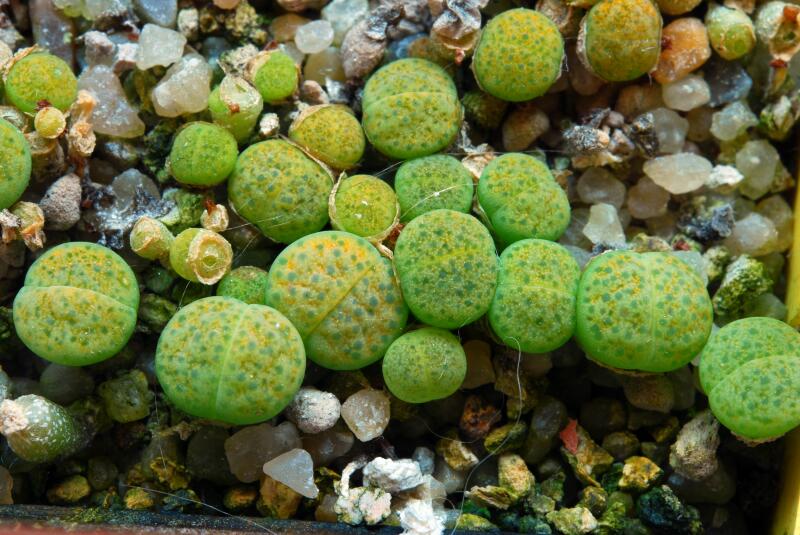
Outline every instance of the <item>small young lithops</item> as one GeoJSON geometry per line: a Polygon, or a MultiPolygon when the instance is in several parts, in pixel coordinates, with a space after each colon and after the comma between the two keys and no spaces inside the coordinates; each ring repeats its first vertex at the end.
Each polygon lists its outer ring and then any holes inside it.
{"type": "Polygon", "coordinates": [[[69,366],[82,366],[96,363],[113,356],[125,346],[133,332],[136,323],[139,300],[139,288],[133,271],[121,257],[109,249],[96,244],[84,242],[72,242],[57,246],[46,252],[33,263],[26,274],[25,283],[16,296],[13,307],[14,326],[19,337],[30,350],[46,360],[69,366]]]}
{"type": "Polygon", "coordinates": [[[422,403],[448,397],[456,391],[464,380],[467,368],[466,354],[458,338],[448,331],[430,327],[425,327],[402,335],[390,345],[382,362],[382,370],[385,383],[394,396],[407,403],[422,403]]]}
{"type": "Polygon", "coordinates": [[[473,58],[472,69],[479,84],[484,91],[503,100],[516,102],[529,100],[543,95],[555,82],[559,76],[564,55],[564,41],[556,25],[541,12],[523,8],[507,10],[492,18],[483,30],[473,58]]]}
{"type": "Polygon", "coordinates": [[[650,0],[602,0],[591,8],[581,23],[577,49],[580,59],[589,70],[604,80],[615,82],[633,80],[652,70],[658,61],[661,48],[662,18],[656,5],[650,0]]]}
{"type": "Polygon", "coordinates": [[[268,50],[260,53],[248,64],[247,75],[249,79],[261,95],[264,101],[268,103],[278,103],[286,100],[297,91],[299,80],[299,74],[297,66],[292,58],[280,50],[268,50]]]}
{"type": "Polygon", "coordinates": [[[408,312],[389,261],[381,256],[373,245],[363,238],[342,231],[327,231],[309,235],[296,241],[282,251],[270,268],[267,296],[267,304],[282,312],[297,328],[303,339],[308,357],[321,366],[339,370],[351,370],[361,368],[380,359],[388,347],[402,332],[407,320],[408,312]]]}
{"type": "Polygon", "coordinates": [[[651,372],[665,372],[680,368],[693,359],[702,349],[711,331],[713,319],[712,305],[704,283],[691,266],[671,253],[661,252],[636,253],[631,251],[610,251],[593,258],[585,268],[578,286],[575,337],[589,357],[602,365],[618,369],[651,372]]]}
{"type": "Polygon", "coordinates": [[[478,182],[477,193],[480,206],[488,218],[492,228],[501,242],[508,244],[527,238],[537,238],[549,240],[557,240],[568,226],[570,219],[570,206],[565,192],[558,184],[546,165],[534,157],[520,153],[509,153],[494,159],[485,167],[478,182]]]}
{"type": "Polygon", "coordinates": [[[150,260],[168,260],[170,248],[174,240],[174,236],[169,230],[161,221],[147,216],[142,216],[134,225],[130,232],[129,241],[132,251],[140,257],[150,260]]]}
{"type": "Polygon", "coordinates": [[[255,266],[241,266],[234,269],[220,280],[216,290],[216,295],[235,298],[247,304],[266,304],[266,294],[268,286],[268,272],[255,266]]]}
{"type": "Polygon", "coordinates": [[[194,121],[181,128],[176,136],[171,149],[168,162],[170,171],[176,180],[183,184],[199,187],[210,187],[221,183],[230,175],[234,168],[239,154],[236,139],[229,131],[216,124],[200,121],[194,121]]]}
{"type": "Polygon", "coordinates": [[[182,308],[172,317],[159,338],[155,360],[155,369],[160,384],[168,398],[177,408],[191,415],[241,425],[264,421],[276,415],[288,405],[301,385],[305,369],[305,353],[300,335],[284,315],[268,306],[243,303],[236,299],[216,296],[198,300],[182,308]]]}
{"type": "Polygon", "coordinates": [[[21,196],[29,184],[32,167],[32,159],[29,144],[19,129],[4,119],[0,118],[0,210],[8,208],[14,204],[21,196]]]}
{"type": "Polygon", "coordinates": [[[498,264],[494,243],[488,230],[476,219],[470,215],[445,209],[428,212],[412,220],[399,235],[394,251],[394,263],[406,303],[416,319],[433,326],[448,329],[459,328],[480,318],[489,308],[497,284],[498,264]]]}
{"type": "Polygon", "coordinates": [[[535,239],[528,239],[516,242],[504,250],[500,257],[500,264],[497,288],[488,313],[489,322],[496,335],[509,347],[527,353],[542,353],[554,350],[564,344],[573,334],[575,327],[575,305],[580,269],[576,261],[566,249],[557,243],[535,239]]]}
{"type": "Polygon", "coordinates": [[[220,125],[231,133],[239,143],[244,142],[250,137],[263,109],[263,100],[259,92],[243,78],[237,76],[228,75],[222,81],[209,95],[208,108],[214,123],[220,125]]]}
{"type": "Polygon", "coordinates": [[[238,214],[259,228],[264,235],[277,242],[290,243],[305,235],[321,230],[328,222],[328,200],[333,184],[332,177],[326,169],[303,153],[301,149],[285,141],[276,139],[253,144],[240,154],[233,172],[228,181],[229,202],[238,214]]]}
{"type": "Polygon", "coordinates": [[[381,241],[390,233],[398,221],[400,209],[395,191],[384,181],[371,175],[354,175],[354,176],[342,178],[333,189],[329,203],[329,210],[331,222],[334,229],[341,230],[366,238],[372,241],[381,241]]]}
{"type": "Polygon", "coordinates": [[[362,124],[367,137],[377,150],[389,157],[402,160],[428,155],[447,147],[456,137],[462,122],[462,107],[452,78],[439,66],[429,61],[416,58],[407,58],[392,62],[375,72],[366,83],[362,100],[362,124]]]}
{"type": "Polygon", "coordinates": [[[424,213],[437,209],[450,209],[468,214],[472,207],[475,186],[470,172],[455,157],[448,155],[432,155],[407,161],[399,167],[394,179],[394,187],[400,206],[400,219],[404,224],[424,213]]]}
{"type": "Polygon", "coordinates": [[[334,169],[345,170],[352,168],[359,162],[364,152],[366,143],[362,128],[349,106],[326,104],[307,108],[300,113],[293,122],[289,129],[289,137],[313,156],[334,169]]]}
{"type": "Polygon", "coordinates": [[[220,234],[206,229],[190,228],[177,235],[170,246],[169,253],[169,263],[178,275],[189,281],[210,285],[214,284],[229,272],[233,259],[233,253],[231,245],[220,234]]]}
{"type": "Polygon", "coordinates": [[[715,4],[710,4],[705,17],[705,22],[708,33],[710,44],[721,57],[727,60],[736,60],[749,53],[756,46],[756,37],[754,23],[748,15],[739,9],[715,4]]]}
{"type": "Polygon", "coordinates": [[[739,437],[752,442],[763,442],[778,438],[800,423],[800,334],[793,328],[779,320],[763,317],[754,317],[738,320],[726,325],[712,335],[701,354],[700,365],[700,381],[707,396],[712,411],[719,421],[739,437]]]}
{"type": "Polygon", "coordinates": [[[14,106],[25,113],[34,114],[44,102],[64,112],[68,110],[77,97],[77,80],[72,70],[68,64],[57,56],[45,52],[35,51],[24,51],[16,55],[11,61],[11,65],[5,77],[4,86],[6,99],[14,106]]]}

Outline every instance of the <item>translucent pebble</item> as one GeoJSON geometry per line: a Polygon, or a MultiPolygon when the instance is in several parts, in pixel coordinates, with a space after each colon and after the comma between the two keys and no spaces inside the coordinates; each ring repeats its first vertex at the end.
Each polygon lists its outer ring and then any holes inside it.
{"type": "Polygon", "coordinates": [[[684,145],[689,126],[689,122],[674,111],[666,108],[657,108],[649,112],[652,114],[655,131],[658,139],[658,149],[660,153],[672,154],[681,151],[684,145]]]}
{"type": "Polygon", "coordinates": [[[724,192],[733,189],[744,180],[744,176],[742,174],[736,167],[728,165],[715,165],[705,185],[711,189],[717,189],[724,192]]]}
{"type": "Polygon", "coordinates": [[[564,245],[565,249],[569,252],[578,264],[581,269],[583,269],[587,263],[591,260],[592,256],[591,252],[581,248],[575,246],[569,245],[564,245]]]}
{"type": "Polygon", "coordinates": [[[292,42],[286,42],[279,45],[278,49],[286,54],[294,60],[297,65],[301,65],[305,58],[305,53],[298,49],[298,47],[292,42]]]}
{"type": "Polygon", "coordinates": [[[320,52],[309,55],[305,63],[303,73],[305,80],[312,80],[317,82],[324,87],[329,79],[341,82],[345,82],[345,75],[342,65],[342,61],[339,49],[334,47],[330,47],[320,52]]]}
{"type": "Polygon", "coordinates": [[[668,203],[670,199],[670,193],[646,176],[640,179],[628,192],[627,207],[630,214],[634,218],[643,220],[664,215],[667,210],[668,203]]]}
{"type": "Polygon", "coordinates": [[[95,65],[84,70],[78,80],[78,88],[89,91],[97,101],[92,113],[92,120],[93,128],[96,133],[123,138],[134,138],[142,135],[145,130],[145,125],[139,117],[136,109],[129,104],[119,79],[114,73],[111,67],[104,65],[95,65]]]}
{"type": "Polygon", "coordinates": [[[132,0],[136,14],[146,22],[169,28],[174,26],[177,18],[177,0],[132,0]]]}
{"type": "Polygon", "coordinates": [[[297,29],[294,42],[298,49],[304,53],[308,54],[312,54],[320,52],[326,49],[333,43],[334,37],[334,29],[330,22],[326,20],[315,20],[304,25],[297,29]]]}
{"type": "Polygon", "coordinates": [[[712,170],[712,165],[707,159],[692,153],[678,153],[653,159],[646,162],[643,167],[644,172],[657,184],[673,194],[681,194],[697,190],[705,184],[712,170]]]}
{"type": "Polygon", "coordinates": [[[776,149],[766,140],[749,141],[736,153],[735,164],[737,168],[745,178],[738,190],[744,195],[752,199],[757,199],[768,192],[775,176],[776,167],[780,161],[780,157],[776,149]]]}
{"type": "Polygon", "coordinates": [[[464,380],[461,386],[462,389],[472,389],[495,381],[495,375],[491,359],[491,346],[483,340],[469,340],[462,345],[467,358],[467,372],[464,380]]]}
{"type": "Polygon", "coordinates": [[[662,85],[662,97],[667,107],[674,110],[687,111],[697,108],[704,105],[710,101],[710,89],[703,77],[696,75],[690,75],[682,79],[662,85]]]}
{"type": "Polygon", "coordinates": [[[360,441],[365,442],[381,436],[390,421],[390,401],[387,395],[381,391],[367,388],[352,395],[343,403],[340,414],[350,429],[360,441]]]}
{"type": "Polygon", "coordinates": [[[318,496],[319,491],[314,482],[314,466],[310,454],[305,450],[295,448],[276,457],[264,464],[263,471],[266,475],[282,483],[303,496],[313,499],[318,496]]]}
{"type": "Polygon", "coordinates": [[[617,210],[621,207],[625,199],[626,189],[624,184],[620,181],[609,171],[600,167],[592,167],[585,171],[581,176],[577,184],[577,192],[582,202],[589,204],[604,203],[613,205],[617,210]]]}
{"type": "Polygon", "coordinates": [[[783,301],[772,293],[765,293],[756,297],[745,306],[744,316],[749,317],[769,317],[783,321],[785,320],[787,312],[787,308],[783,301]]]}
{"type": "Polygon", "coordinates": [[[323,20],[327,21],[332,25],[334,32],[334,44],[341,44],[342,40],[349,29],[367,15],[369,8],[368,0],[333,0],[324,7],[321,11],[321,16],[323,20]]]}
{"type": "Polygon", "coordinates": [[[437,458],[433,476],[438,481],[443,485],[447,494],[451,494],[456,492],[463,491],[466,479],[466,473],[462,471],[457,471],[453,469],[441,458],[437,458]]]}
{"type": "Polygon", "coordinates": [[[308,451],[312,458],[315,466],[324,466],[348,453],[355,441],[353,434],[346,429],[337,426],[333,428],[313,435],[307,435],[302,437],[303,448],[308,451]]]}
{"type": "Polygon", "coordinates": [[[611,205],[603,203],[599,203],[592,206],[590,210],[589,218],[583,229],[584,234],[593,244],[616,245],[620,245],[626,242],[625,235],[615,207],[611,205]]]}
{"type": "Polygon", "coordinates": [[[723,141],[731,141],[748,130],[746,129],[758,125],[758,119],[749,108],[747,104],[741,101],[736,101],[727,105],[721,110],[712,115],[712,121],[710,130],[712,135],[717,139],[723,141]]]}
{"type": "Polygon", "coordinates": [[[284,422],[276,427],[266,423],[258,425],[245,427],[230,437],[225,441],[225,452],[231,472],[241,481],[247,483],[257,481],[263,470],[264,463],[283,453],[302,446],[299,434],[295,426],[290,422],[284,422]]]}
{"type": "Polygon", "coordinates": [[[309,19],[293,13],[287,13],[277,17],[270,22],[269,30],[270,34],[277,42],[281,43],[294,40],[297,29],[311,21],[309,19]]]}
{"type": "Polygon", "coordinates": [[[756,212],[770,219],[775,227],[778,234],[775,250],[779,252],[783,252],[791,246],[793,238],[793,213],[791,208],[784,198],[779,195],[773,195],[759,202],[756,206],[756,212]]]}
{"type": "Polygon", "coordinates": [[[701,253],[693,250],[689,251],[679,250],[671,253],[691,266],[703,281],[704,285],[708,285],[708,276],[705,261],[701,253]]]}
{"type": "Polygon", "coordinates": [[[32,27],[33,39],[35,43],[47,49],[53,54],[71,64],[74,58],[73,40],[64,37],[75,32],[75,21],[54,6],[55,2],[47,1],[28,2],[29,8],[29,15],[32,27]]]}
{"type": "Polygon", "coordinates": [[[710,95],[709,104],[714,107],[729,103],[745,98],[751,90],[753,82],[740,61],[726,61],[720,58],[714,57],[704,67],[705,79],[709,85],[710,95]]]}
{"type": "Polygon", "coordinates": [[[201,55],[194,53],[189,53],[168,69],[165,75],[151,91],[151,97],[156,113],[163,117],[175,117],[187,113],[197,113],[206,109],[210,90],[210,84],[213,72],[211,67],[201,55]]]}
{"type": "Polygon", "coordinates": [[[589,218],[589,208],[580,207],[572,210],[569,225],[562,236],[558,241],[563,245],[571,245],[585,249],[591,249],[592,245],[588,240],[583,233],[583,229],[589,218]]]}
{"type": "Polygon", "coordinates": [[[751,213],[742,219],[736,221],[731,234],[724,242],[733,255],[746,254],[753,256],[762,256],[776,250],[778,239],[778,233],[772,221],[768,218],[757,213],[751,213]]]}
{"type": "Polygon", "coordinates": [[[140,34],[138,43],[137,66],[140,70],[146,70],[155,66],[170,66],[181,58],[187,41],[186,37],[180,33],[154,24],[146,24],[140,34]]]}

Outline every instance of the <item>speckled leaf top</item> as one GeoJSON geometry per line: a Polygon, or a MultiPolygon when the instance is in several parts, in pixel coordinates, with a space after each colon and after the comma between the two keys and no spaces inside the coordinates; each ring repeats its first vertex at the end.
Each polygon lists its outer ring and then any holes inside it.
{"type": "Polygon", "coordinates": [[[594,258],[585,268],[578,287],[576,339],[591,358],[606,366],[623,369],[659,372],[674,370],[686,364],[700,352],[711,331],[713,316],[711,302],[703,282],[690,266],[670,253],[655,252],[641,253],[626,251],[610,251],[594,258]]]}
{"type": "Polygon", "coordinates": [[[712,410],[721,423],[738,435],[753,440],[763,440],[780,436],[800,423],[800,406],[798,393],[800,389],[800,334],[793,328],[778,320],[764,317],[743,318],[725,326],[711,336],[701,355],[700,378],[703,388],[707,393],[712,410]]]}
{"type": "Polygon", "coordinates": [[[284,315],[268,306],[246,304],[233,298],[221,297],[208,297],[196,301],[181,309],[169,322],[160,336],[156,354],[156,373],[166,395],[178,408],[192,415],[242,425],[264,421],[276,415],[289,403],[300,386],[305,372],[305,353],[299,333],[284,315]]]}
{"type": "Polygon", "coordinates": [[[29,145],[21,132],[13,125],[4,119],[0,119],[0,210],[8,208],[18,200],[27,187],[31,176],[32,162],[29,145]]]}
{"type": "Polygon", "coordinates": [[[335,215],[331,212],[332,225],[337,229],[346,231],[367,238],[381,238],[390,231],[398,214],[398,204],[397,197],[393,189],[385,181],[370,175],[355,175],[343,179],[338,186],[334,201],[335,215]]]}
{"type": "Polygon", "coordinates": [[[535,239],[517,241],[504,250],[500,257],[500,268],[497,288],[488,315],[492,328],[508,347],[530,353],[544,353],[560,347],[572,336],[575,326],[575,297],[580,276],[580,268],[570,253],[557,243],[535,239]]]}
{"type": "Polygon", "coordinates": [[[448,146],[455,138],[461,125],[462,109],[453,80],[441,67],[429,61],[416,58],[408,58],[392,62],[378,70],[368,81],[364,89],[362,104],[363,115],[362,123],[368,139],[382,153],[395,159],[408,159],[432,154],[448,146]]]}
{"type": "Polygon", "coordinates": [[[234,171],[228,181],[229,199],[237,213],[258,227],[264,235],[278,242],[290,243],[301,237],[319,230],[328,223],[328,198],[333,185],[330,175],[317,163],[308,157],[298,148],[282,140],[267,140],[250,146],[239,155],[234,171]]]}
{"type": "Polygon", "coordinates": [[[359,369],[381,358],[392,341],[400,335],[406,323],[408,312],[393,273],[392,267],[367,240],[346,232],[326,231],[307,236],[291,244],[275,259],[270,270],[267,303],[286,315],[297,328],[303,338],[308,357],[323,367],[341,370],[359,369]]]}
{"type": "Polygon", "coordinates": [[[432,155],[404,162],[398,169],[394,181],[394,186],[401,209],[401,222],[405,223],[428,211],[445,208],[467,213],[471,210],[474,191],[472,175],[457,159],[449,155],[432,155]]]}
{"type": "Polygon", "coordinates": [[[22,289],[18,293],[13,307],[15,327],[21,339],[34,353],[50,361],[72,366],[82,366],[105,360],[120,351],[130,337],[135,326],[139,301],[139,292],[135,275],[126,262],[111,250],[96,244],[83,242],[71,242],[54,247],[41,256],[29,269],[22,289]]]}
{"type": "Polygon", "coordinates": [[[520,8],[506,11],[492,18],[483,30],[473,58],[473,70],[482,89],[497,98],[514,102],[529,100],[542,95],[549,89],[559,76],[564,52],[563,38],[555,24],[545,14],[529,9],[520,8]]]}
{"type": "Polygon", "coordinates": [[[494,159],[483,170],[477,189],[478,200],[499,239],[507,244],[526,238],[539,238],[549,240],[557,240],[568,226],[570,218],[570,206],[565,192],[555,181],[550,171],[545,164],[533,157],[522,153],[509,153],[494,159]]]}
{"type": "Polygon", "coordinates": [[[44,101],[64,112],[68,110],[77,97],[77,80],[70,66],[60,58],[48,53],[39,52],[30,54],[15,62],[8,72],[5,82],[6,98],[16,107],[23,112],[32,114],[36,113],[40,102],[44,101]]]}
{"type": "Polygon", "coordinates": [[[238,148],[236,140],[231,133],[216,124],[199,121],[195,121],[184,126],[178,133],[174,140],[169,159],[172,175],[181,183],[197,186],[212,186],[223,182],[233,170],[238,154],[238,148]]]}
{"type": "Polygon", "coordinates": [[[425,213],[411,221],[400,234],[394,250],[394,262],[406,302],[417,319],[432,326],[448,329],[461,327],[480,318],[489,308],[497,284],[498,264],[494,243],[487,229],[476,219],[470,215],[450,210],[441,209],[425,213]]]}
{"type": "Polygon", "coordinates": [[[289,130],[289,137],[304,148],[315,157],[335,169],[345,170],[355,166],[359,161],[364,153],[366,142],[361,125],[348,107],[341,105],[319,105],[305,109],[292,124],[289,130]]]}
{"type": "Polygon", "coordinates": [[[661,47],[661,37],[662,19],[657,7],[651,0],[603,0],[593,6],[582,22],[579,49],[590,69],[598,76],[609,81],[623,81],[632,80],[641,76],[653,69],[657,63],[661,47]]]}

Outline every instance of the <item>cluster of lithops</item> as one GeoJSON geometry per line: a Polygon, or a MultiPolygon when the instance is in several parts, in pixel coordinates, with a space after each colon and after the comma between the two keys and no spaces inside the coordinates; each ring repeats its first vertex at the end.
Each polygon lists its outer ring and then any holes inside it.
{"type": "Polygon", "coordinates": [[[185,512],[223,511],[234,514],[402,526],[406,535],[439,534],[455,529],[567,535],[763,533],[780,467],[781,437],[800,424],[800,276],[783,275],[796,224],[788,196],[796,184],[786,164],[800,110],[800,7],[783,1],[633,0],[541,0],[530,2],[355,0],[43,0],[0,3],[0,431],[0,502],[87,506],[92,520],[122,509],[185,512]]]}

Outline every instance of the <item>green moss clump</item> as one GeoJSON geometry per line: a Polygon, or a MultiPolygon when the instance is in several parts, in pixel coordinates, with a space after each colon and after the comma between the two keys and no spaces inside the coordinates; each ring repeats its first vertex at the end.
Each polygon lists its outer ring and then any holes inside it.
{"type": "Polygon", "coordinates": [[[294,94],[298,87],[299,77],[297,66],[292,58],[279,50],[272,50],[266,52],[257,60],[252,78],[252,83],[261,95],[264,101],[268,103],[277,103],[285,100],[294,94]]]}
{"type": "Polygon", "coordinates": [[[410,403],[422,403],[447,397],[455,392],[464,380],[467,366],[466,355],[457,337],[447,331],[440,329],[427,327],[406,333],[393,342],[386,352],[382,365],[383,375],[387,387],[397,398],[410,403]]]}
{"type": "Polygon", "coordinates": [[[450,209],[468,214],[472,207],[474,188],[472,175],[457,159],[449,155],[432,155],[407,161],[398,168],[394,181],[394,185],[401,211],[400,218],[401,222],[406,223],[424,213],[437,209],[450,209]]]}
{"type": "Polygon", "coordinates": [[[362,127],[348,106],[327,104],[309,107],[299,114],[290,127],[288,133],[290,138],[301,146],[313,156],[334,169],[344,170],[352,168],[360,161],[365,149],[366,143],[362,127]]]}
{"type": "Polygon", "coordinates": [[[72,70],[68,64],[57,56],[42,51],[30,54],[14,62],[7,74],[5,81],[5,92],[7,100],[18,109],[26,113],[34,114],[44,101],[64,112],[68,110],[77,97],[77,80],[72,70]]]}
{"type": "Polygon", "coordinates": [[[409,223],[400,234],[394,250],[394,262],[406,302],[416,318],[429,325],[446,329],[459,328],[478,319],[489,309],[497,285],[498,263],[494,243],[487,229],[475,217],[450,210],[441,209],[425,213],[409,223]]]}
{"type": "Polygon", "coordinates": [[[266,304],[266,294],[268,286],[268,272],[255,266],[241,266],[234,269],[220,280],[216,290],[216,295],[221,296],[234,298],[248,304],[266,304]]]}
{"type": "Polygon", "coordinates": [[[402,332],[406,324],[408,311],[390,265],[367,240],[345,232],[327,231],[307,236],[291,244],[275,259],[270,270],[267,303],[286,315],[297,328],[303,339],[308,357],[321,366],[338,370],[354,370],[375,362],[382,357],[389,346],[402,332]]]}
{"type": "Polygon", "coordinates": [[[139,290],[135,275],[126,262],[111,250],[96,244],[84,242],[71,242],[54,247],[38,258],[28,270],[23,288],[17,294],[13,306],[15,328],[19,337],[30,350],[46,360],[70,366],[82,366],[102,361],[118,353],[127,343],[135,328],[139,301],[139,290]]]}
{"type": "Polygon", "coordinates": [[[32,159],[29,145],[22,133],[14,126],[4,119],[0,119],[0,210],[8,208],[14,204],[22,195],[27,187],[30,179],[32,167],[32,159]]]}
{"type": "Polygon", "coordinates": [[[712,304],[703,282],[690,266],[670,253],[657,252],[637,253],[626,251],[610,251],[592,259],[585,268],[578,286],[576,338],[589,357],[603,365],[621,369],[654,372],[671,371],[685,365],[701,351],[711,331],[713,319],[712,304]]]}
{"type": "Polygon", "coordinates": [[[201,121],[195,121],[188,124],[179,131],[173,143],[169,158],[169,165],[171,173],[178,182],[191,186],[204,187],[214,186],[224,181],[233,170],[238,156],[238,149],[236,139],[229,131],[218,125],[201,121]]]}
{"type": "Polygon", "coordinates": [[[399,208],[397,197],[393,189],[385,181],[370,175],[355,175],[342,179],[339,183],[330,205],[330,214],[332,226],[336,229],[346,231],[370,239],[378,240],[382,239],[390,232],[398,218],[399,208]]]}
{"type": "Polygon", "coordinates": [[[165,328],[158,342],[155,365],[157,377],[167,396],[177,408],[194,416],[219,420],[232,424],[243,425],[264,421],[276,415],[290,402],[302,383],[305,369],[305,353],[299,333],[283,314],[265,305],[249,305],[235,299],[215,296],[196,301],[178,311],[165,328]]]}

